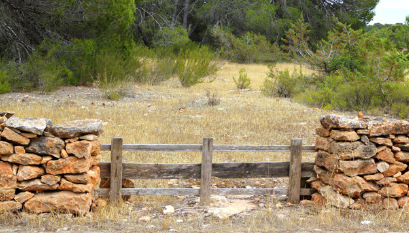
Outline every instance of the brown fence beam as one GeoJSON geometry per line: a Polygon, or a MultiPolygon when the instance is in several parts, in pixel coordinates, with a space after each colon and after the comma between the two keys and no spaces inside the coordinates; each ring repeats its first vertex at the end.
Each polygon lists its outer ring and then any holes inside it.
{"type": "Polygon", "coordinates": [[[210,193],[211,185],[212,163],[213,142],[213,138],[203,138],[202,153],[201,175],[200,199],[200,205],[203,206],[209,206],[210,204],[210,193]]]}
{"type": "Polygon", "coordinates": [[[118,203],[121,199],[122,191],[121,193],[122,185],[122,168],[122,151],[123,139],[121,138],[112,138],[111,141],[111,163],[110,184],[110,193],[109,195],[111,203],[118,203]]]}
{"type": "Polygon", "coordinates": [[[300,201],[301,178],[301,171],[302,149],[302,139],[292,139],[291,142],[291,148],[289,178],[289,186],[288,201],[294,204],[298,204],[300,201]]]}

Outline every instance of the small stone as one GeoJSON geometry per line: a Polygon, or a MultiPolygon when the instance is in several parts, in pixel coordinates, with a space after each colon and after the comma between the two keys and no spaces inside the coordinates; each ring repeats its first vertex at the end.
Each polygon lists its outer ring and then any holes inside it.
{"type": "Polygon", "coordinates": [[[393,134],[392,134],[388,136],[390,137],[389,138],[393,140],[394,139],[397,137],[393,134]]]}
{"type": "Polygon", "coordinates": [[[386,177],[376,182],[378,184],[384,186],[389,186],[393,183],[397,181],[397,179],[393,177],[386,177]]]}
{"type": "Polygon", "coordinates": [[[163,210],[163,214],[167,215],[172,214],[175,212],[174,207],[170,205],[165,206],[165,209],[163,210]]]}
{"type": "Polygon", "coordinates": [[[376,149],[375,145],[371,143],[371,144],[366,145],[361,142],[355,141],[357,142],[336,142],[334,141],[330,143],[330,149],[333,154],[343,160],[350,159],[360,158],[364,159],[368,159],[376,155],[376,149]]]}
{"type": "Polygon", "coordinates": [[[24,181],[20,182],[18,186],[22,191],[33,191],[40,192],[48,190],[55,190],[57,189],[59,185],[58,184],[52,185],[50,185],[42,183],[40,179],[33,179],[35,180],[24,181]]]}
{"type": "Polygon", "coordinates": [[[404,184],[401,184],[391,183],[390,186],[384,187],[378,193],[385,197],[401,197],[407,194],[408,190],[408,185],[404,184]]]}
{"type": "Polygon", "coordinates": [[[15,174],[13,172],[11,163],[0,161],[0,189],[16,188],[17,186],[17,178],[15,174]]]}
{"type": "Polygon", "coordinates": [[[377,166],[377,170],[382,173],[388,170],[388,169],[390,165],[388,163],[384,162],[380,162],[376,164],[377,166]]]}
{"type": "Polygon", "coordinates": [[[340,208],[347,208],[355,203],[354,199],[350,198],[338,193],[330,186],[324,186],[326,187],[322,187],[320,191],[321,194],[325,199],[326,204],[334,206],[340,208]]]}
{"type": "Polygon", "coordinates": [[[370,142],[369,138],[365,135],[361,135],[360,139],[361,141],[362,142],[366,145],[368,145],[370,142]]]}
{"type": "Polygon", "coordinates": [[[68,154],[72,154],[78,158],[87,158],[87,159],[91,156],[92,144],[91,142],[87,141],[76,141],[78,142],[68,143],[66,146],[66,150],[68,154]]]}
{"type": "Polygon", "coordinates": [[[56,160],[52,160],[48,162],[47,163],[45,167],[46,169],[46,173],[48,173],[54,175],[60,174],[77,173],[83,173],[88,171],[91,166],[90,161],[89,159],[83,158],[79,158],[70,156],[67,158],[63,158],[56,160]]]}
{"type": "Polygon", "coordinates": [[[311,200],[317,205],[323,205],[325,202],[325,200],[323,196],[319,193],[315,193],[311,195],[311,200]]]}
{"type": "Polygon", "coordinates": [[[52,186],[59,183],[61,179],[61,177],[57,175],[53,175],[48,174],[41,176],[41,182],[48,185],[52,186]]]}
{"type": "Polygon", "coordinates": [[[359,160],[343,161],[344,160],[339,161],[339,167],[341,171],[343,171],[344,174],[348,176],[353,176],[369,174],[373,174],[377,172],[377,166],[375,163],[374,159],[361,160],[357,159],[359,160]]]}
{"type": "Polygon", "coordinates": [[[397,161],[394,163],[389,165],[389,168],[385,171],[383,172],[384,176],[393,176],[397,173],[403,171],[407,168],[407,164],[405,164],[397,161]]]}
{"type": "Polygon", "coordinates": [[[9,155],[13,154],[14,150],[13,145],[9,143],[4,141],[0,141],[0,158],[4,155],[9,155]]]}
{"type": "Polygon", "coordinates": [[[138,221],[143,222],[150,222],[151,221],[151,217],[149,216],[142,216],[138,218],[138,221]]]}
{"type": "Polygon", "coordinates": [[[21,192],[16,195],[15,194],[14,200],[15,200],[20,203],[23,203],[27,201],[33,197],[34,197],[34,194],[30,192],[26,191],[27,192],[21,192]]]}
{"type": "Polygon", "coordinates": [[[56,158],[60,158],[61,156],[61,151],[64,147],[65,146],[64,141],[59,138],[55,137],[38,137],[40,138],[32,139],[32,140],[30,144],[26,149],[29,153],[30,152],[42,155],[50,155],[55,157],[56,158]]]}
{"type": "Polygon", "coordinates": [[[399,152],[402,150],[398,147],[393,146],[391,147],[393,152],[399,152]]]}
{"type": "Polygon", "coordinates": [[[380,187],[375,183],[371,181],[367,181],[361,177],[359,176],[355,176],[357,177],[353,177],[354,181],[358,184],[361,189],[366,192],[379,191],[380,187]]]}
{"type": "Polygon", "coordinates": [[[379,145],[383,145],[391,147],[392,146],[393,146],[392,140],[388,138],[376,137],[372,137],[374,138],[370,138],[370,141],[375,143],[379,145]]]}
{"type": "Polygon", "coordinates": [[[52,157],[50,156],[43,156],[42,159],[41,164],[46,164],[47,162],[52,160],[52,157]]]}
{"type": "Polygon", "coordinates": [[[370,131],[369,133],[369,130],[365,129],[358,129],[357,132],[359,135],[369,135],[370,131]]]}
{"type": "Polygon", "coordinates": [[[17,129],[31,133],[38,135],[42,135],[47,125],[52,125],[52,123],[49,119],[41,118],[29,118],[21,119],[17,117],[13,116],[8,119],[6,123],[8,127],[16,128],[17,129]]]}
{"type": "Polygon", "coordinates": [[[338,191],[342,194],[352,197],[356,197],[360,196],[363,191],[364,190],[360,187],[358,181],[353,178],[348,177],[342,174],[335,174],[330,184],[334,189],[338,191]]]}
{"type": "Polygon", "coordinates": [[[396,210],[400,208],[399,207],[397,200],[394,198],[385,198],[384,200],[383,198],[382,204],[384,209],[392,210],[396,210]]]}
{"type": "Polygon", "coordinates": [[[15,189],[0,189],[0,202],[3,201],[9,201],[13,199],[15,195],[15,189]]]}
{"type": "Polygon", "coordinates": [[[382,201],[382,197],[379,193],[375,192],[368,192],[363,194],[363,198],[364,198],[366,202],[371,203],[380,203],[382,201]]]}
{"type": "Polygon", "coordinates": [[[33,166],[26,166],[20,165],[18,171],[17,176],[17,180],[19,181],[30,180],[38,177],[44,174],[45,174],[44,168],[43,167],[33,166]]]}
{"type": "Polygon", "coordinates": [[[15,143],[23,145],[27,145],[30,143],[30,139],[24,137],[10,129],[11,128],[6,127],[1,134],[1,137],[6,139],[7,140],[12,142],[15,143]]]}
{"type": "Polygon", "coordinates": [[[93,134],[88,134],[86,135],[82,136],[78,139],[84,140],[93,141],[99,140],[99,137],[93,134]]]}
{"type": "Polygon", "coordinates": [[[62,149],[61,152],[61,158],[67,158],[68,156],[68,154],[65,149],[62,149]]]}
{"type": "Polygon", "coordinates": [[[393,178],[396,178],[402,175],[402,174],[403,173],[400,172],[396,173],[394,176],[393,174],[393,178]]]}
{"type": "Polygon", "coordinates": [[[354,131],[348,131],[336,130],[332,130],[329,136],[335,140],[340,141],[348,141],[350,142],[359,140],[360,138],[356,132],[354,131]]]}
{"type": "Polygon", "coordinates": [[[380,173],[376,173],[378,174],[370,175],[365,175],[364,178],[365,180],[370,181],[375,181],[380,180],[384,178],[384,175],[380,173]]]}
{"type": "Polygon", "coordinates": [[[19,211],[22,207],[22,204],[18,202],[14,201],[3,201],[5,202],[0,202],[0,213],[3,212],[15,212],[19,211]]]}
{"type": "Polygon", "coordinates": [[[409,184],[409,172],[407,172],[402,175],[394,178],[398,179],[396,180],[402,183],[409,184]]]}
{"type": "Polygon", "coordinates": [[[76,142],[79,140],[79,137],[73,137],[75,138],[70,138],[65,140],[66,145],[67,144],[71,143],[76,142]]]}
{"type": "Polygon", "coordinates": [[[402,136],[398,136],[394,139],[393,140],[394,143],[400,144],[409,143],[409,137],[404,136],[400,135],[402,136]]]}
{"type": "Polygon", "coordinates": [[[394,157],[394,153],[389,148],[385,148],[385,149],[377,153],[375,157],[376,158],[383,161],[390,163],[394,163],[396,161],[394,157]]]}
{"type": "Polygon", "coordinates": [[[23,146],[15,146],[14,149],[15,153],[18,154],[25,154],[26,152],[23,146]]]}
{"type": "Polygon", "coordinates": [[[21,132],[21,136],[23,136],[29,139],[34,139],[38,137],[36,134],[31,133],[21,132]]]}
{"type": "Polygon", "coordinates": [[[331,138],[327,137],[317,137],[316,140],[315,146],[316,150],[323,150],[328,152],[332,152],[330,150],[330,144],[333,140],[331,138]]]}
{"type": "Polygon", "coordinates": [[[2,160],[7,161],[12,163],[16,163],[22,165],[37,165],[41,164],[42,160],[42,157],[38,155],[29,153],[24,153],[26,154],[14,154],[7,156],[2,156],[2,160]]]}
{"type": "Polygon", "coordinates": [[[398,202],[398,204],[400,208],[404,208],[404,207],[408,206],[409,202],[409,197],[407,196],[402,196],[404,197],[400,197],[397,202],[398,202]]]}
{"type": "Polygon", "coordinates": [[[319,179],[323,182],[327,184],[329,184],[331,181],[334,175],[334,173],[327,171],[327,170],[320,167],[316,165],[314,165],[314,170],[317,174],[319,179]]]}
{"type": "Polygon", "coordinates": [[[408,151],[409,153],[409,143],[405,143],[407,144],[396,144],[395,146],[399,147],[402,151],[408,151]]]}
{"type": "Polygon", "coordinates": [[[85,120],[80,120],[68,122],[64,124],[51,126],[50,131],[52,134],[58,137],[63,138],[72,138],[77,137],[82,135],[91,134],[99,135],[101,134],[103,130],[102,125],[102,121],[98,120],[87,119],[85,120]]]}
{"type": "Polygon", "coordinates": [[[77,184],[70,182],[64,178],[62,178],[61,181],[60,186],[57,188],[60,190],[64,190],[71,191],[77,193],[87,193],[91,192],[93,188],[92,185],[93,184],[77,184]]]}
{"type": "Polygon", "coordinates": [[[325,185],[322,181],[318,180],[316,181],[311,182],[311,186],[312,188],[318,190],[319,192],[320,188],[321,188],[325,186],[325,185]]]}
{"type": "Polygon", "coordinates": [[[25,209],[31,212],[38,213],[42,213],[53,212],[60,213],[83,214],[88,213],[91,206],[92,200],[92,193],[75,193],[67,191],[61,191],[59,192],[43,193],[39,193],[35,195],[32,199],[28,200],[24,205],[25,209]]]}

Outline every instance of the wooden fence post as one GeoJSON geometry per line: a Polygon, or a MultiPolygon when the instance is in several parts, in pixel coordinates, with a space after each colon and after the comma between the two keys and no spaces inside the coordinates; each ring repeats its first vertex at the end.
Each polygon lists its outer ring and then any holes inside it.
{"type": "Polygon", "coordinates": [[[302,149],[302,139],[292,139],[291,142],[291,156],[290,160],[289,179],[289,187],[288,200],[290,203],[297,204],[300,202],[301,176],[301,171],[302,149]]]}
{"type": "Polygon", "coordinates": [[[211,181],[212,165],[212,160],[213,142],[213,138],[203,138],[202,153],[201,174],[200,200],[200,205],[203,206],[209,206],[210,204],[211,181]]]}
{"type": "Polygon", "coordinates": [[[122,178],[122,152],[123,138],[112,138],[111,141],[111,164],[110,185],[110,202],[113,203],[117,203],[121,200],[122,178]]]}

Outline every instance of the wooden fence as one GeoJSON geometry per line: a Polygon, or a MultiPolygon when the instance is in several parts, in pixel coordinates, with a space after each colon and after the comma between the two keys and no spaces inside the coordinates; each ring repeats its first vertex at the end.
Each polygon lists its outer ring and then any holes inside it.
{"type": "Polygon", "coordinates": [[[109,197],[112,202],[119,201],[122,195],[200,195],[200,205],[207,206],[210,202],[210,194],[225,195],[287,195],[290,203],[298,203],[300,200],[300,196],[312,195],[312,189],[301,187],[301,180],[316,176],[313,170],[314,163],[310,162],[302,162],[302,152],[315,152],[315,146],[302,146],[302,139],[291,139],[291,145],[213,145],[213,138],[203,138],[203,143],[195,145],[189,144],[123,144],[123,138],[112,138],[111,144],[104,144],[100,147],[102,151],[111,151],[111,163],[107,163],[101,162],[99,165],[101,169],[101,178],[110,178],[110,189],[95,188],[96,195],[109,197]],[[122,163],[122,151],[202,151],[202,163],[181,163],[175,164],[163,163],[159,164],[147,163],[122,163]],[[291,152],[290,161],[280,162],[238,163],[212,163],[212,152],[291,152]],[[211,188],[211,176],[221,178],[256,178],[289,177],[289,188],[211,188]],[[122,179],[191,179],[189,178],[201,179],[201,184],[200,189],[188,188],[122,188],[122,179]]]}

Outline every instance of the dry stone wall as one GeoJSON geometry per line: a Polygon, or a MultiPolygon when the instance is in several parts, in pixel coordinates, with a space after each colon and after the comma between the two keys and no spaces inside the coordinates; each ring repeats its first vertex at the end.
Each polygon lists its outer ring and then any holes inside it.
{"type": "Polygon", "coordinates": [[[53,125],[49,119],[39,118],[31,118],[21,119],[10,113],[2,112],[0,116],[0,211],[16,211],[23,210],[36,213],[51,212],[58,212],[78,214],[83,214],[89,211],[93,198],[93,190],[100,181],[100,170],[98,166],[101,157],[99,136],[102,132],[102,122],[98,120],[84,120],[68,122],[61,125],[53,125]]]}
{"type": "Polygon", "coordinates": [[[311,179],[311,185],[319,192],[312,196],[314,201],[344,208],[351,208],[356,209],[378,207],[389,209],[409,208],[408,186],[409,182],[409,121],[393,120],[381,118],[352,118],[334,115],[326,115],[319,120],[321,124],[316,130],[317,137],[316,142],[317,152],[314,169],[317,174],[317,179],[311,179]]]}

